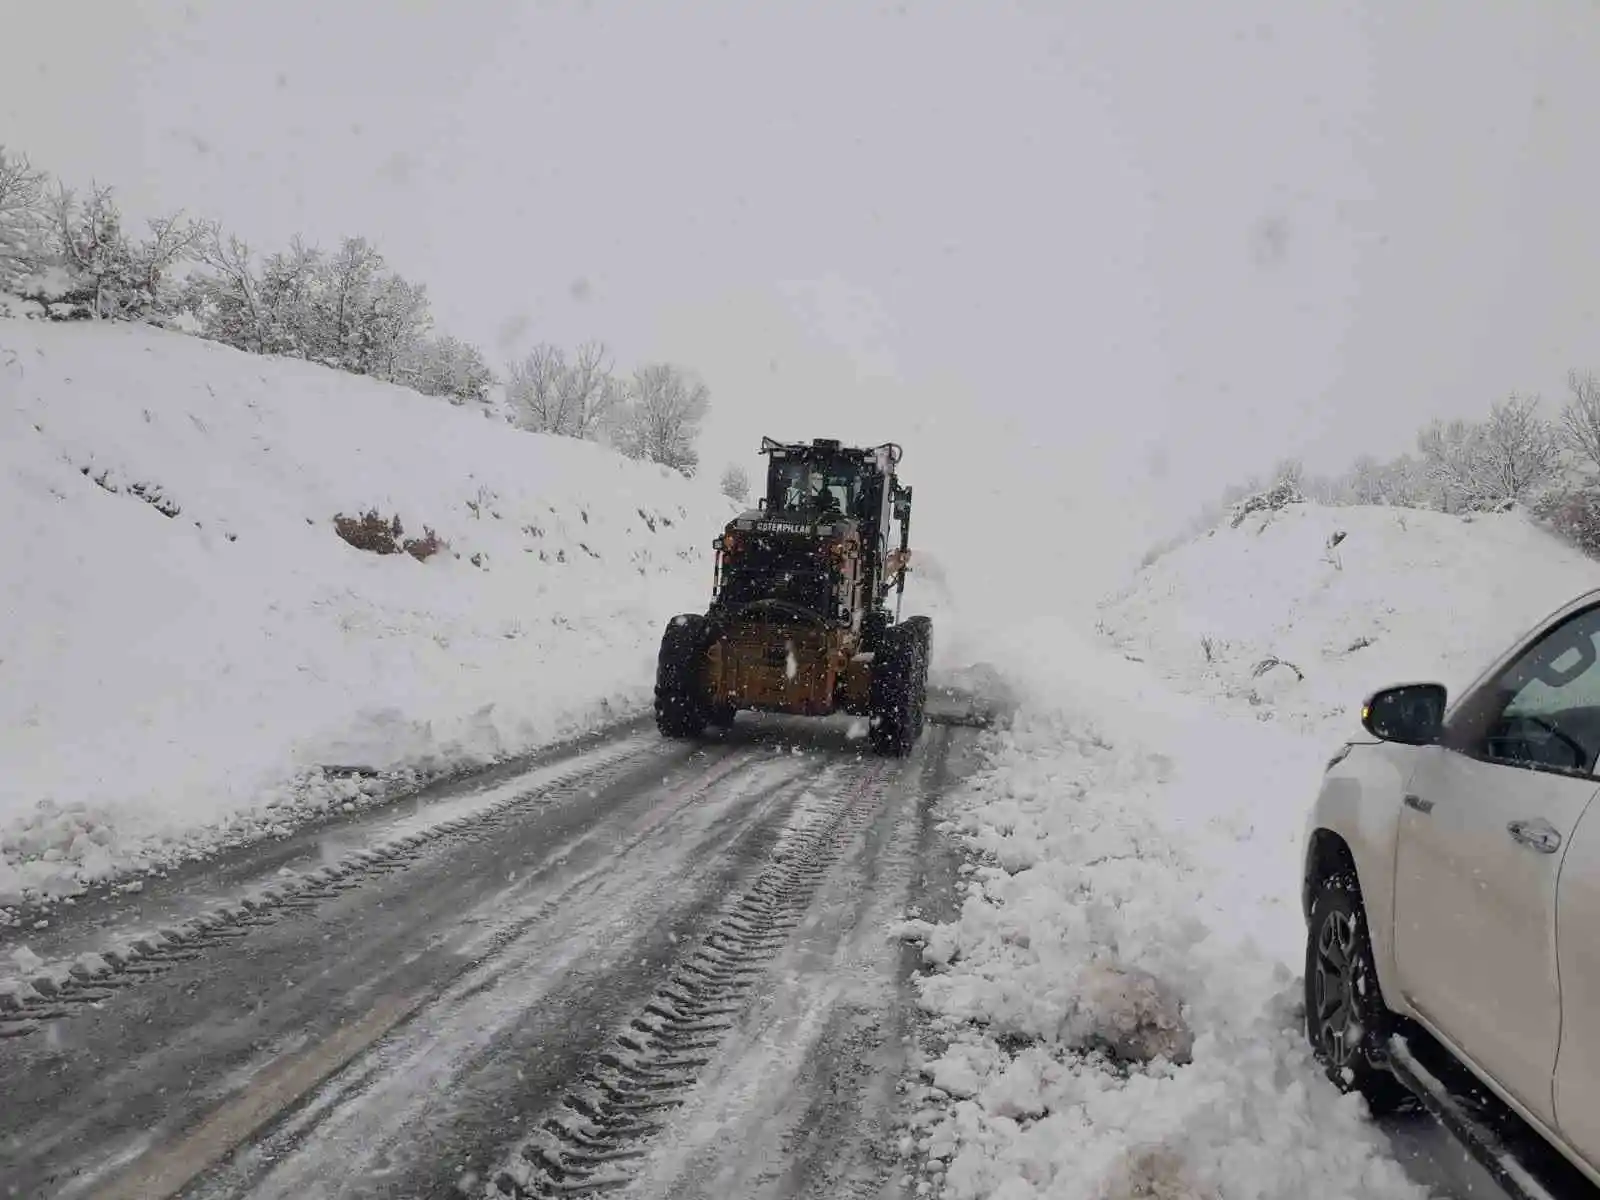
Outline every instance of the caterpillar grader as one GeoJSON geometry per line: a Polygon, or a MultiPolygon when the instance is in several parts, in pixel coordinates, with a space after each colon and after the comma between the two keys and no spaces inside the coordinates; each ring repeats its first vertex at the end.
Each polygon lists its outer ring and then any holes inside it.
{"type": "Polygon", "coordinates": [[[664,737],[696,739],[710,726],[730,726],[740,710],[822,717],[842,713],[865,718],[870,745],[880,754],[905,756],[923,732],[932,626],[926,615],[898,620],[911,556],[909,541],[912,493],[896,476],[903,449],[895,443],[852,449],[831,438],[787,444],[763,437],[760,452],[769,458],[765,492],[755,507],[731,520],[716,541],[712,600],[705,614],[682,614],[668,621],[660,646],[655,688],[655,718],[664,737]]]}

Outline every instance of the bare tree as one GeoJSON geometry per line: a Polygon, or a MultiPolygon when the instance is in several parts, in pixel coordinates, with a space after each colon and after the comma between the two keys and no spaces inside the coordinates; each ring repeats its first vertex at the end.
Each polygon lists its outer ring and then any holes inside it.
{"type": "Polygon", "coordinates": [[[507,398],[513,409],[516,423],[519,427],[535,432],[562,433],[561,383],[565,373],[564,352],[558,347],[543,343],[530,350],[522,359],[510,364],[507,381],[507,398]]]}
{"type": "Polygon", "coordinates": [[[735,464],[730,464],[725,468],[720,481],[720,489],[723,494],[737,503],[744,503],[749,499],[750,483],[748,475],[744,469],[735,464]]]}
{"type": "Polygon", "coordinates": [[[1600,469],[1600,379],[1591,371],[1581,372],[1574,370],[1568,374],[1568,385],[1571,397],[1562,410],[1560,433],[1562,441],[1591,468],[1600,469]]]}
{"type": "Polygon", "coordinates": [[[613,376],[611,354],[603,342],[589,341],[579,347],[573,360],[564,372],[560,386],[563,432],[570,436],[587,439],[596,437],[608,414],[621,398],[622,392],[613,376]]]}
{"type": "Polygon", "coordinates": [[[660,363],[641,366],[634,373],[629,401],[616,423],[616,443],[628,456],[657,462],[692,476],[698,467],[698,452],[695,446],[700,424],[711,407],[709,388],[703,381],[673,364],[660,363]]]}
{"type": "Polygon", "coordinates": [[[609,349],[599,341],[585,342],[570,360],[562,348],[545,343],[537,346],[509,368],[507,393],[521,428],[590,440],[597,436],[611,414],[623,400],[625,388],[613,375],[609,349]]]}

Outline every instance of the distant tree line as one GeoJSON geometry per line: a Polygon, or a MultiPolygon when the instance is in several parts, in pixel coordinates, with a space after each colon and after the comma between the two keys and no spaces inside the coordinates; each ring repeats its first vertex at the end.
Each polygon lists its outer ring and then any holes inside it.
{"type": "Polygon", "coordinates": [[[1253,499],[1276,491],[1328,505],[1385,505],[1464,514],[1507,510],[1519,505],[1589,553],[1600,556],[1600,374],[1575,369],[1568,374],[1566,401],[1553,417],[1543,415],[1540,397],[1515,393],[1492,405],[1483,420],[1435,420],[1417,433],[1414,451],[1388,459],[1363,456],[1341,475],[1308,475],[1298,460],[1281,460],[1271,472],[1226,489],[1200,516],[1194,525],[1208,528],[1253,499]]]}
{"type": "Polygon", "coordinates": [[[657,462],[692,476],[698,468],[696,440],[710,405],[709,389],[694,373],[671,363],[649,363],[619,375],[603,342],[588,342],[574,352],[542,343],[497,376],[479,347],[436,329],[426,288],[391,269],[376,246],[363,237],[346,237],[330,252],[293,238],[288,248],[263,254],[216,223],[175,213],[149,220],[143,233],[128,230],[111,188],[95,186],[81,196],[0,145],[0,314],[51,320],[136,320],[188,332],[253,353],[295,358],[391,382],[462,405],[480,405],[521,429],[608,443],[631,457],[657,462]],[[503,384],[504,404],[494,404],[490,392],[503,384]]]}

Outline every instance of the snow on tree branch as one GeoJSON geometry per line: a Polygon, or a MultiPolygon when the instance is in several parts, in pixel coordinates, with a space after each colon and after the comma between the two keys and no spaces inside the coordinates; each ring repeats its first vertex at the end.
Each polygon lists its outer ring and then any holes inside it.
{"type": "Polygon", "coordinates": [[[81,195],[0,144],[0,314],[55,319],[153,319],[245,351],[293,357],[406,385],[461,405],[476,404],[527,429],[589,439],[616,432],[628,452],[692,472],[698,459],[693,445],[710,393],[678,367],[644,366],[629,379],[619,375],[605,342],[589,341],[570,351],[546,343],[509,366],[505,383],[509,414],[489,397],[497,378],[478,346],[435,330],[427,287],[390,269],[378,247],[362,236],[345,237],[328,252],[296,236],[287,248],[263,254],[237,233],[179,211],[149,219],[147,238],[128,237],[112,188],[96,185],[81,195]],[[179,283],[173,281],[182,263],[195,265],[179,283]]]}
{"type": "Polygon", "coordinates": [[[1600,470],[1600,380],[1594,372],[1572,370],[1567,377],[1571,398],[1562,410],[1560,436],[1567,447],[1591,470],[1600,470]]]}

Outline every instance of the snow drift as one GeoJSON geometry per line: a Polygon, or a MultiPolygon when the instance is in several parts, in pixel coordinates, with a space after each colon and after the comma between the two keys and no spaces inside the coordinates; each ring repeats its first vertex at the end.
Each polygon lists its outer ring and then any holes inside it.
{"type": "Polygon", "coordinates": [[[373,783],[325,777],[323,767],[383,773],[424,772],[524,751],[640,705],[648,698],[658,631],[671,614],[705,604],[712,538],[732,507],[709,486],[578,441],[531,435],[401,388],[295,361],[252,356],[190,337],[127,325],[64,326],[0,319],[0,538],[6,620],[0,640],[0,904],[16,902],[24,887],[68,893],[89,880],[195,853],[226,839],[255,836],[371,791],[373,783]],[[428,557],[356,549],[335,532],[335,519],[374,513],[373,528],[425,555],[430,532],[443,546],[428,557]]]}
{"type": "Polygon", "coordinates": [[[1141,572],[1127,589],[1101,606],[1105,632],[1187,692],[1245,702],[1260,715],[1327,738],[1343,734],[1363,694],[1375,687],[1414,678],[1438,679],[1455,689],[1469,684],[1495,653],[1555,608],[1600,584],[1600,566],[1517,513],[1459,516],[1401,508],[1294,505],[1252,514],[1236,529],[1226,524],[1169,553],[1141,572]]]}
{"type": "Polygon", "coordinates": [[[1393,678],[1430,677],[1458,686],[1536,618],[1600,582],[1600,568],[1515,515],[1462,518],[1393,509],[1326,509],[1300,504],[1213,531],[1159,559],[1103,605],[1101,638],[1050,619],[989,629],[982,647],[1024,700],[1014,724],[988,738],[989,761],[947,813],[973,852],[958,917],[939,924],[913,918],[895,932],[923,945],[919,990],[937,1036],[924,1070],[921,1111],[901,1148],[917,1160],[931,1192],[954,1200],[1132,1196],[1265,1197],[1296,1195],[1419,1197],[1356,1098],[1338,1095],[1312,1063],[1300,1028],[1304,929],[1297,893],[1303,823],[1328,753],[1348,730],[1365,689],[1393,678]]]}

